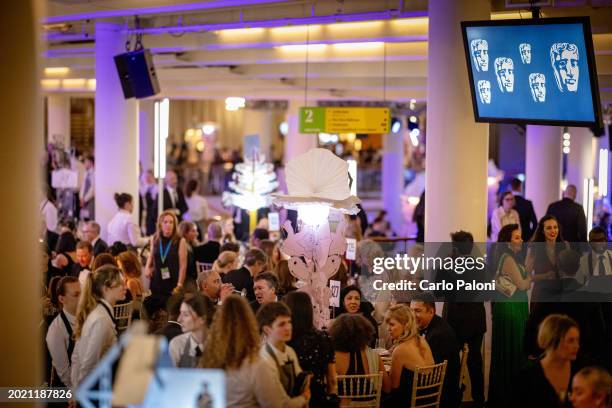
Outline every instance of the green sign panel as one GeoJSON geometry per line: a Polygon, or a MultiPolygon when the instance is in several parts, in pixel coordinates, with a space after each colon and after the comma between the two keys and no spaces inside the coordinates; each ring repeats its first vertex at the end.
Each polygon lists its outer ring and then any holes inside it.
{"type": "Polygon", "coordinates": [[[299,111],[299,116],[300,118],[299,123],[300,133],[318,133],[325,132],[325,114],[326,108],[322,107],[302,107],[299,111]]]}
{"type": "Polygon", "coordinates": [[[353,133],[376,134],[385,134],[389,132],[390,120],[390,111],[388,108],[366,107],[302,107],[300,110],[300,133],[353,133]]]}

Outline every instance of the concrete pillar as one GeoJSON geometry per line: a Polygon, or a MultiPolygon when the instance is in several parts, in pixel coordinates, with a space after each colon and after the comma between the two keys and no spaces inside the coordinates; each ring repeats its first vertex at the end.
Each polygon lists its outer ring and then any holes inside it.
{"type": "Polygon", "coordinates": [[[527,125],[527,132],[525,186],[525,197],[533,201],[534,209],[538,218],[544,217],[549,204],[560,199],[561,195],[561,173],[562,163],[561,140],[562,127],[545,126],[527,125]]]}
{"type": "MultiPolygon", "coordinates": [[[[0,171],[3,176],[3,199],[0,206],[4,218],[2,228],[4,238],[0,247],[0,255],[3,261],[3,271],[0,275],[0,286],[5,289],[0,299],[0,319],[4,328],[2,339],[2,362],[0,366],[0,387],[28,386],[35,387],[41,384],[42,348],[39,326],[41,318],[40,302],[42,279],[41,250],[38,241],[41,223],[39,207],[42,185],[39,159],[43,156],[43,108],[40,90],[38,57],[43,52],[38,45],[42,35],[40,30],[43,2],[36,0],[23,0],[18,2],[1,2],[0,11],[4,21],[0,26],[0,54],[6,63],[0,65],[0,96],[3,102],[0,114],[3,136],[0,140],[0,171]]],[[[36,406],[32,402],[23,406],[36,406]]]]}
{"type": "Polygon", "coordinates": [[[583,182],[585,178],[593,178],[595,175],[595,167],[598,162],[598,150],[596,150],[597,142],[589,128],[584,128],[572,127],[568,129],[570,136],[570,152],[568,155],[566,179],[568,183],[576,185],[577,189],[577,194],[576,201],[581,203],[583,198],[584,188],[583,182]]]}
{"type": "Polygon", "coordinates": [[[390,133],[383,136],[382,176],[382,188],[383,208],[387,211],[389,220],[393,229],[397,234],[401,234],[403,221],[401,205],[401,195],[403,191],[403,137],[401,133],[395,134],[390,133]]]}
{"type": "Polygon", "coordinates": [[[52,142],[56,143],[61,142],[64,148],[69,148],[71,144],[70,123],[70,98],[68,95],[58,94],[50,94],[47,98],[47,143],[52,142]]]}
{"type": "Polygon", "coordinates": [[[271,110],[255,109],[243,109],[243,132],[242,136],[253,135],[259,135],[260,143],[260,153],[265,155],[267,161],[271,161],[270,154],[270,149],[272,137],[272,132],[276,131],[273,122],[273,115],[271,110]]]}
{"type": "Polygon", "coordinates": [[[102,237],[106,239],[106,226],[117,210],[113,195],[118,192],[130,193],[134,198],[134,222],[138,222],[138,125],[137,101],[133,99],[125,101],[113,58],[114,55],[125,52],[125,36],[121,31],[123,25],[107,22],[95,22],[95,67],[97,88],[95,96],[95,150],[96,164],[95,181],[96,219],[102,227],[102,237]]]}
{"type": "Polygon", "coordinates": [[[138,100],[138,123],[139,145],[139,161],[142,167],[143,171],[149,170],[153,170],[154,166],[154,99],[138,100]]]}
{"type": "Polygon", "coordinates": [[[438,0],[429,2],[428,10],[429,20],[427,102],[427,150],[425,239],[429,242],[443,242],[449,240],[449,233],[461,229],[472,233],[476,242],[484,242],[486,238],[488,138],[488,124],[475,124],[467,72],[460,23],[465,20],[485,20],[490,18],[490,0],[438,0]]]}
{"type": "Polygon", "coordinates": [[[303,134],[299,133],[299,108],[303,106],[302,102],[294,100],[290,100],[289,103],[286,118],[289,128],[287,136],[285,136],[284,149],[284,156],[283,163],[286,163],[293,158],[313,148],[317,147],[317,134],[303,134]]]}

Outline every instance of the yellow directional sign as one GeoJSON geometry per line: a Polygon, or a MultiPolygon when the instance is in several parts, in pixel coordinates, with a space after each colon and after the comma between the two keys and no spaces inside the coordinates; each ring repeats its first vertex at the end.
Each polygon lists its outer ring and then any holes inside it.
{"type": "Polygon", "coordinates": [[[320,132],[333,133],[360,133],[383,134],[389,133],[390,121],[390,110],[387,108],[363,107],[304,107],[300,109],[300,132],[305,133],[316,133],[320,132]]]}

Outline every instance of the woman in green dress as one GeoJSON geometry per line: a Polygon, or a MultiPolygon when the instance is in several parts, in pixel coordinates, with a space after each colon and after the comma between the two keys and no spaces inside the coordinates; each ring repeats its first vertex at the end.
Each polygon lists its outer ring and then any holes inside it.
{"type": "Polygon", "coordinates": [[[503,227],[499,233],[496,251],[497,269],[496,273],[509,279],[517,287],[511,297],[500,295],[501,299],[492,304],[492,334],[491,363],[489,381],[489,406],[504,407],[509,403],[513,385],[517,375],[526,363],[526,359],[523,350],[523,337],[529,312],[527,291],[531,283],[531,279],[524,266],[518,259],[523,244],[519,224],[511,224],[503,227]]]}

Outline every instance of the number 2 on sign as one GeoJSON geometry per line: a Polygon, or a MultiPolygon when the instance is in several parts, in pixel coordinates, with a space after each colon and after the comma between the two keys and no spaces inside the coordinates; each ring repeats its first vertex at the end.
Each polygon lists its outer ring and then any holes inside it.
{"type": "Polygon", "coordinates": [[[313,117],[314,112],[313,111],[312,109],[306,109],[305,112],[305,117],[306,115],[305,122],[306,123],[312,123],[314,118],[313,117]]]}

